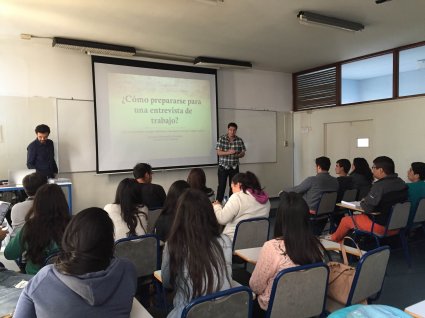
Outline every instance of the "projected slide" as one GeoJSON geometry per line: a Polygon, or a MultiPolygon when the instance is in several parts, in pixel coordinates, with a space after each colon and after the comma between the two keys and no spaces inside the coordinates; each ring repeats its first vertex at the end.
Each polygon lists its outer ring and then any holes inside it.
{"type": "MultiPolygon", "coordinates": [[[[141,62],[144,67],[112,64],[109,58],[105,58],[109,63],[97,63],[94,56],[94,67],[97,138],[97,172],[109,172],[130,170],[138,162],[147,162],[157,168],[168,168],[201,165],[212,165],[217,163],[215,148],[217,136],[217,107],[216,103],[215,70],[208,70],[206,74],[192,71],[206,70],[187,66],[188,71],[181,71],[182,66],[177,66],[179,70],[163,69],[157,67],[169,67],[173,65],[141,62]]],[[[111,59],[121,62],[126,60],[111,59]]]]}

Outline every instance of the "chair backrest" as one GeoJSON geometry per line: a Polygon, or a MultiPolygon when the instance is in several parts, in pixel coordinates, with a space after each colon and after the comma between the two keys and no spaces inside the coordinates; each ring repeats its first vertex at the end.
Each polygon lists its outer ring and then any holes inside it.
{"type": "Polygon", "coordinates": [[[424,198],[419,201],[415,214],[415,216],[413,222],[416,223],[421,223],[425,221],[425,198],[424,198]]]}
{"type": "Polygon", "coordinates": [[[322,195],[316,211],[316,216],[319,216],[332,213],[335,209],[335,207],[337,199],[337,192],[326,192],[322,194],[322,195]]]}
{"type": "Polygon", "coordinates": [[[148,220],[148,225],[147,232],[149,233],[153,233],[154,231],[155,225],[162,211],[162,208],[158,208],[158,209],[149,210],[148,213],[147,222],[148,220]]]}
{"type": "Polygon", "coordinates": [[[329,268],[323,263],[317,263],[308,265],[298,266],[280,271],[273,281],[269,304],[266,315],[267,318],[288,317],[302,317],[321,316],[325,311],[325,306],[329,272],[329,268]]]}
{"type": "Polygon", "coordinates": [[[355,274],[349,295],[347,301],[347,306],[351,305],[372,297],[373,296],[379,297],[383,284],[390,253],[389,246],[383,246],[370,251],[363,255],[357,265],[355,274]]]}
{"type": "Polygon", "coordinates": [[[257,247],[261,247],[268,240],[270,224],[269,218],[261,217],[259,218],[252,218],[240,221],[236,226],[233,242],[233,250],[257,247]]]}
{"type": "Polygon", "coordinates": [[[388,222],[388,230],[399,229],[403,228],[407,226],[410,210],[411,203],[407,201],[408,202],[399,203],[395,204],[392,208],[392,209],[388,222]]]}
{"type": "Polygon", "coordinates": [[[356,189],[348,189],[350,190],[346,190],[343,195],[342,200],[347,202],[351,202],[356,201],[358,190],[356,189]]]}
{"type": "Polygon", "coordinates": [[[160,269],[160,260],[159,241],[158,237],[152,234],[130,237],[121,239],[115,242],[115,256],[121,258],[126,258],[134,263],[138,277],[152,275],[156,270],[160,269]]]}
{"type": "Polygon", "coordinates": [[[242,286],[237,287],[200,297],[191,301],[183,310],[181,318],[226,318],[230,317],[235,318],[247,318],[251,317],[252,307],[252,292],[248,287],[242,286]]]}

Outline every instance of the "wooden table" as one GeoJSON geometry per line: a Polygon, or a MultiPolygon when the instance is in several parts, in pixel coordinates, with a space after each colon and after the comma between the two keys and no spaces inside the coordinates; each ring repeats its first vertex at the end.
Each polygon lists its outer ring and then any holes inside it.
{"type": "MultiPolygon", "coordinates": [[[[238,256],[247,262],[255,265],[257,262],[261,249],[261,247],[257,247],[255,248],[249,248],[245,249],[235,250],[234,254],[238,256]]],[[[324,239],[319,240],[325,248],[326,250],[339,251],[340,251],[340,244],[336,242],[324,239]]],[[[347,246],[345,246],[346,252],[349,254],[351,254],[359,257],[364,254],[365,252],[366,251],[361,251],[361,255],[360,255],[358,250],[355,248],[347,246]]]]}
{"type": "Polygon", "coordinates": [[[424,318],[425,316],[425,300],[410,306],[406,308],[405,309],[404,311],[412,316],[416,318],[424,318]]]}

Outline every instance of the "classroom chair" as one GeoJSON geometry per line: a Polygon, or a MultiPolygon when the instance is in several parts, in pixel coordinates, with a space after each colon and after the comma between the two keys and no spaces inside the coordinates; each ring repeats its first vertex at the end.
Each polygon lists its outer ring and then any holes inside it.
{"type": "Polygon", "coordinates": [[[260,247],[268,240],[270,226],[270,222],[268,218],[264,217],[257,218],[252,218],[240,221],[236,226],[233,242],[232,250],[243,249],[247,248],[260,247]]]}
{"type": "Polygon", "coordinates": [[[252,314],[252,292],[248,287],[240,286],[197,298],[191,301],[183,310],[181,318],[226,318],[230,317],[235,318],[250,318],[252,314]]]}
{"type": "MultiPolygon", "coordinates": [[[[394,230],[400,230],[398,232],[406,261],[409,267],[411,267],[411,263],[406,233],[408,220],[410,209],[410,203],[409,201],[401,203],[397,203],[391,207],[385,228],[385,231],[383,235],[380,235],[373,232],[374,227],[376,223],[372,220],[373,221],[371,231],[365,231],[358,229],[354,229],[354,235],[367,235],[373,237],[375,240],[377,248],[380,246],[380,240],[389,236],[387,232],[394,230]]],[[[371,216],[373,220],[373,215],[371,215],[371,216]]]]}
{"type": "Polygon", "coordinates": [[[311,264],[293,267],[280,271],[274,279],[271,292],[268,308],[266,314],[266,318],[297,317],[309,317],[316,316],[325,317],[325,307],[329,273],[329,269],[326,264],[322,263],[311,264]]]}
{"type": "Polygon", "coordinates": [[[312,223],[312,227],[315,235],[321,235],[323,230],[326,225],[327,221],[330,221],[330,227],[329,232],[333,229],[331,217],[334,212],[337,201],[337,192],[326,192],[322,194],[322,195],[314,214],[310,215],[310,222],[312,223]]]}
{"type": "Polygon", "coordinates": [[[342,304],[328,297],[326,304],[326,309],[328,312],[332,312],[344,307],[346,307],[366,301],[369,302],[378,299],[382,290],[383,283],[390,254],[390,250],[389,246],[383,246],[365,253],[361,258],[357,265],[353,281],[346,303],[342,304]]]}

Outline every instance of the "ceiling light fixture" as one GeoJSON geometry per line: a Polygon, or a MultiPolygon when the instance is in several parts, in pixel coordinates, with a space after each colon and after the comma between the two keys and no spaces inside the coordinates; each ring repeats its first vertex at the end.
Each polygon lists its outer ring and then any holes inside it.
{"type": "Polygon", "coordinates": [[[297,16],[300,22],[304,24],[315,24],[320,25],[342,29],[348,31],[359,31],[364,29],[364,25],[359,23],[341,19],[322,15],[310,12],[303,11],[299,11],[297,16]]]}
{"type": "Polygon", "coordinates": [[[134,47],[123,46],[103,43],[73,39],[58,37],[53,38],[52,46],[56,47],[77,50],[89,54],[113,55],[114,56],[127,56],[125,57],[133,56],[137,53],[134,47]]]}
{"type": "Polygon", "coordinates": [[[198,66],[202,66],[230,68],[252,68],[252,63],[247,61],[242,61],[227,59],[218,58],[210,57],[200,56],[195,58],[194,63],[194,64],[198,66]]]}

